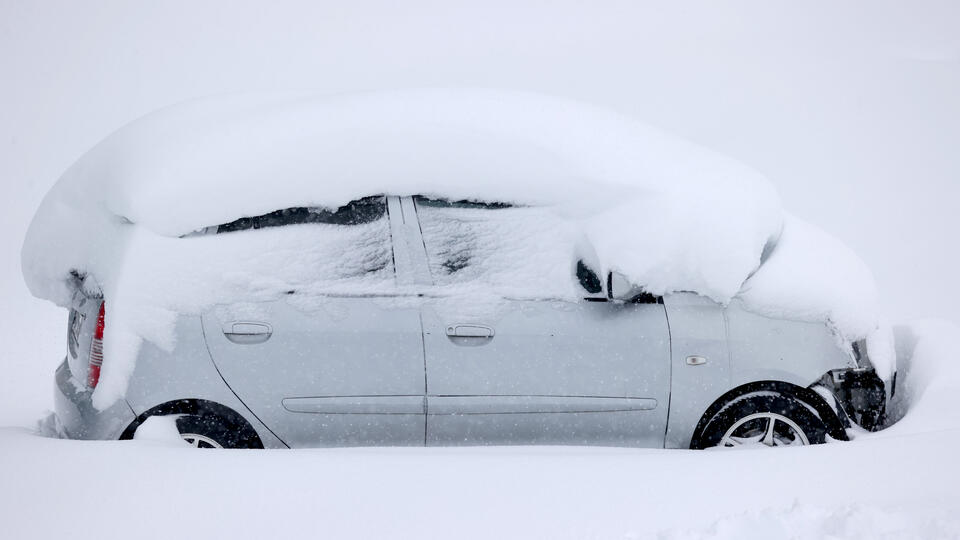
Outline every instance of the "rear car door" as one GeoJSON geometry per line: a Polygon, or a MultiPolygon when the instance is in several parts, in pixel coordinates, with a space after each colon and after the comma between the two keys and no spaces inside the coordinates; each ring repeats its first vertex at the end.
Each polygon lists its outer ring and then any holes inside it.
{"type": "Polygon", "coordinates": [[[210,352],[225,381],[244,403],[271,430],[290,447],[377,445],[422,445],[424,441],[425,389],[422,336],[417,306],[404,304],[394,285],[394,266],[388,212],[385,197],[361,201],[306,221],[294,218],[297,227],[315,227],[316,241],[325,243],[323,252],[311,254],[311,245],[304,245],[302,250],[277,250],[277,256],[290,257],[289,265],[317,263],[316,283],[302,283],[280,299],[221,305],[203,314],[203,326],[210,352]]]}
{"type": "Polygon", "coordinates": [[[606,302],[600,278],[576,256],[578,238],[546,211],[529,208],[509,208],[418,199],[417,213],[434,285],[422,311],[427,379],[427,445],[486,444],[590,444],[662,447],[666,425],[670,380],[669,334],[663,304],[606,302]]]}

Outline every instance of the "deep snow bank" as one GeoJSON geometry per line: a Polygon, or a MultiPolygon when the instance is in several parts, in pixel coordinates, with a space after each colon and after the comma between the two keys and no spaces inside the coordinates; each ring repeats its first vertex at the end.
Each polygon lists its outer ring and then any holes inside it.
{"type": "MultiPolygon", "coordinates": [[[[171,348],[173,323],[178,313],[196,313],[216,303],[240,300],[252,289],[261,300],[284,293],[290,281],[305,281],[309,267],[289,265],[290,257],[264,257],[252,262],[248,252],[219,237],[203,244],[207,271],[197,274],[196,239],[177,238],[196,229],[285,208],[307,206],[334,208],[361,197],[377,194],[421,194],[440,198],[502,201],[538,207],[562,224],[565,242],[591,252],[600,271],[617,270],[655,294],[688,289],[725,303],[738,294],[745,279],[757,270],[764,249],[780,236],[784,224],[778,196],[762,176],[737,162],[602,109],[551,97],[490,91],[426,90],[314,98],[300,96],[236,97],[196,101],[157,112],[118,130],[78,161],[47,195],[30,227],[22,254],[24,274],[32,293],[65,306],[70,301],[69,272],[93,276],[109,301],[104,369],[94,402],[102,405],[121,395],[141,338],[171,348]]],[[[756,273],[744,299],[761,311],[829,322],[849,341],[867,337],[878,328],[872,278],[855,257],[833,242],[831,258],[800,269],[789,262],[805,258],[823,237],[791,219],[773,263],[756,273]],[[784,286],[805,294],[782,295],[784,286]]],[[[292,236],[255,231],[268,246],[292,236]]],[[[893,364],[872,353],[882,370],[893,364]]]]}
{"type": "Polygon", "coordinates": [[[891,403],[891,417],[896,423],[871,437],[897,437],[914,433],[926,433],[960,429],[960,410],[955,403],[960,391],[960,366],[955,358],[955,351],[960,338],[960,327],[951,321],[928,319],[894,326],[898,372],[897,393],[891,403]]]}

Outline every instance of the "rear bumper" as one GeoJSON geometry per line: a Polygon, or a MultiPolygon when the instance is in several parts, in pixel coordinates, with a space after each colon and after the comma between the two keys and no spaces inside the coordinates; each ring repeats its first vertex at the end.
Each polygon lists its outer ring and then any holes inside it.
{"type": "Polygon", "coordinates": [[[66,438],[77,439],[117,440],[125,429],[135,420],[136,416],[125,400],[119,400],[105,410],[97,410],[91,403],[92,392],[84,389],[78,389],[73,382],[69,366],[66,360],[56,370],[54,394],[56,421],[56,429],[59,435],[66,438]]]}

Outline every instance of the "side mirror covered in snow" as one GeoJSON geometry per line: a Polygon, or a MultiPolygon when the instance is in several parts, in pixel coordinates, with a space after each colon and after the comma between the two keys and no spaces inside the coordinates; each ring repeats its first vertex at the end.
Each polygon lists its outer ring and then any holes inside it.
{"type": "Polygon", "coordinates": [[[610,271],[607,277],[607,293],[608,299],[617,301],[641,303],[660,303],[661,299],[645,291],[642,287],[632,284],[626,276],[616,271],[610,271]]]}

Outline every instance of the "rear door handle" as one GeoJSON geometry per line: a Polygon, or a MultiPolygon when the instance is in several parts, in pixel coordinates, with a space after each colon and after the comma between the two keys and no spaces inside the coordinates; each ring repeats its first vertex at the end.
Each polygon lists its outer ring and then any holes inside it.
{"type": "Polygon", "coordinates": [[[459,324],[455,325],[451,325],[446,328],[446,334],[451,337],[470,338],[491,338],[494,336],[494,332],[493,328],[487,326],[468,324],[459,324]]]}
{"type": "Polygon", "coordinates": [[[461,345],[468,345],[472,346],[485,344],[490,342],[494,336],[494,329],[488,326],[472,324],[454,324],[447,326],[445,332],[447,336],[454,344],[461,345]]]}
{"type": "Polygon", "coordinates": [[[242,344],[256,344],[266,342],[272,335],[273,331],[270,324],[259,322],[236,321],[227,323],[223,326],[223,332],[226,338],[233,343],[242,344]]]}

